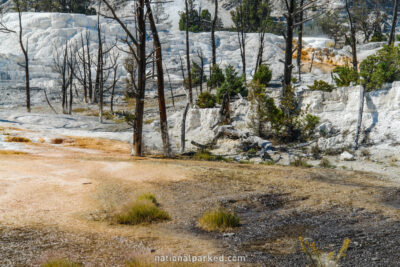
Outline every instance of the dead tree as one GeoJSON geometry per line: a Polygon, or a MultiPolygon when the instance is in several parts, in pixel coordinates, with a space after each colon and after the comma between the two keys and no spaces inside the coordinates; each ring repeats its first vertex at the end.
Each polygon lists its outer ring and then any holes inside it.
{"type": "Polygon", "coordinates": [[[395,32],[397,24],[398,10],[399,4],[399,0],[393,0],[394,3],[393,16],[391,28],[388,44],[390,45],[394,44],[395,40],[395,32]]]}
{"type": "MultiPolygon", "coordinates": [[[[294,31],[297,26],[301,25],[307,21],[311,20],[316,16],[312,16],[305,18],[296,21],[296,17],[298,17],[300,13],[303,13],[310,9],[317,9],[316,4],[319,1],[317,0],[302,1],[299,5],[296,0],[284,0],[285,12],[284,16],[286,20],[286,31],[282,33],[285,40],[285,50],[284,69],[284,73],[282,83],[282,95],[285,95],[288,88],[291,84],[293,67],[293,54],[297,51],[293,47],[294,31]]],[[[320,12],[326,10],[322,6],[318,6],[320,12]]]]}
{"type": "Polygon", "coordinates": [[[119,57],[119,53],[114,53],[111,57],[110,59],[111,63],[111,68],[113,73],[111,85],[110,86],[107,90],[111,90],[110,105],[110,110],[113,114],[114,110],[114,101],[115,89],[117,84],[119,80],[118,73],[119,66],[118,61],[119,57]]]}
{"type": "Polygon", "coordinates": [[[145,0],[147,9],[148,16],[153,37],[153,43],[155,50],[157,77],[158,99],[159,104],[160,122],[161,133],[163,144],[164,155],[167,157],[171,157],[171,150],[169,140],[168,128],[166,107],[165,103],[164,88],[164,77],[162,55],[162,51],[161,44],[156,26],[153,15],[150,3],[150,0],[145,0]]]}
{"type": "Polygon", "coordinates": [[[145,96],[146,74],[146,62],[147,58],[146,51],[146,36],[145,9],[145,0],[138,0],[136,3],[136,15],[138,38],[135,37],[124,22],[119,18],[114,9],[107,0],[102,0],[103,2],[111,13],[114,20],[118,22],[127,35],[129,51],[131,56],[134,58],[137,63],[137,74],[138,72],[136,91],[135,89],[134,95],[136,102],[133,126],[134,130],[133,143],[134,148],[132,153],[137,156],[143,156],[143,151],[142,133],[143,125],[144,101],[145,96]]]}
{"type": "Polygon", "coordinates": [[[185,4],[186,20],[186,59],[187,63],[188,81],[189,101],[191,106],[193,106],[192,84],[191,70],[190,53],[189,34],[189,19],[188,0],[185,0],[185,4]]]}
{"type": "Polygon", "coordinates": [[[200,61],[200,92],[201,94],[203,91],[203,87],[204,71],[204,64],[205,58],[203,53],[202,50],[197,50],[197,55],[200,61]]]}
{"type": "Polygon", "coordinates": [[[65,115],[67,112],[67,90],[69,87],[69,82],[68,61],[68,44],[66,40],[65,46],[61,48],[61,51],[57,49],[56,48],[55,54],[53,57],[53,71],[59,75],[61,90],[61,99],[62,111],[65,115]]]}
{"type": "Polygon", "coordinates": [[[212,55],[212,65],[216,65],[216,45],[215,34],[215,30],[218,18],[218,0],[214,0],[215,7],[214,12],[214,17],[211,26],[211,37],[212,55]]]}
{"type": "MultiPolygon", "coordinates": [[[[300,11],[298,15],[298,23],[299,21],[298,29],[298,33],[297,52],[297,57],[298,75],[299,81],[301,81],[301,59],[303,47],[303,30],[304,22],[303,24],[304,14],[304,10],[300,10],[300,11]]],[[[300,0],[300,6],[304,6],[304,0],[300,0]]]]}
{"type": "Polygon", "coordinates": [[[240,4],[236,7],[236,9],[233,21],[235,25],[237,33],[242,63],[242,74],[245,80],[246,80],[246,34],[248,31],[248,11],[244,9],[243,3],[240,0],[240,4]]]}
{"type": "Polygon", "coordinates": [[[355,24],[353,15],[351,11],[349,0],[346,0],[345,5],[345,7],[348,19],[348,23],[350,28],[350,38],[346,33],[346,38],[350,44],[351,46],[352,59],[353,67],[356,72],[358,72],[358,68],[357,51],[357,45],[356,32],[357,32],[355,24]]]}
{"type": "Polygon", "coordinates": [[[26,100],[26,104],[27,112],[31,112],[30,90],[30,77],[29,66],[28,45],[28,40],[26,41],[26,45],[24,44],[23,37],[22,16],[22,9],[21,7],[22,3],[18,0],[14,0],[15,7],[18,14],[19,28],[19,32],[18,36],[19,40],[19,44],[22,52],[24,56],[24,65],[23,65],[25,72],[25,80],[26,100]]]}

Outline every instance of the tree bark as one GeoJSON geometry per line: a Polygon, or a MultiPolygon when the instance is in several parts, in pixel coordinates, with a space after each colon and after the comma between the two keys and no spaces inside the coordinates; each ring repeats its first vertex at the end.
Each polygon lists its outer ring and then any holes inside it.
{"type": "Polygon", "coordinates": [[[146,4],[150,26],[153,36],[153,41],[155,49],[156,63],[157,78],[158,96],[160,119],[161,134],[163,145],[164,154],[167,158],[171,156],[171,149],[169,139],[167,117],[164,90],[164,76],[162,58],[162,53],[161,44],[157,30],[153,15],[151,8],[150,1],[146,0],[146,4]]]}
{"type": "Polygon", "coordinates": [[[395,31],[397,23],[398,11],[399,0],[394,0],[394,6],[393,17],[391,29],[389,40],[388,44],[390,45],[394,44],[395,40],[395,31]]]}

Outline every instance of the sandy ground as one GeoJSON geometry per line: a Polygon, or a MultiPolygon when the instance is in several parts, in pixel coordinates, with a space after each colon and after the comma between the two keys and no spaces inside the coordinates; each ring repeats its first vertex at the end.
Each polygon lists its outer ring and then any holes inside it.
{"type": "MultiPolygon", "coordinates": [[[[67,257],[88,266],[123,266],[126,260],[134,258],[153,258],[150,252],[201,255],[246,255],[250,265],[260,262],[269,266],[306,266],[307,260],[300,251],[297,238],[301,235],[317,241],[323,250],[337,250],[345,237],[350,237],[353,243],[344,266],[393,266],[399,256],[395,249],[400,238],[398,223],[400,200],[400,188],[398,183],[382,179],[383,175],[351,171],[314,168],[310,169],[278,166],[205,162],[186,160],[169,160],[153,158],[135,158],[129,156],[130,144],[102,139],[75,137],[62,137],[58,145],[54,139],[46,138],[41,142],[5,144],[8,149],[0,151],[0,243],[0,266],[37,266],[46,259],[54,257],[67,257]],[[107,212],[106,205],[114,202],[118,205],[145,192],[153,192],[172,219],[168,222],[141,226],[119,226],[102,219],[107,212]],[[206,210],[220,206],[234,210],[242,219],[242,226],[231,233],[209,233],[198,229],[197,220],[206,210]]],[[[28,136],[35,140],[38,135],[46,137],[44,133],[4,127],[2,131],[15,136],[28,136]]]]}

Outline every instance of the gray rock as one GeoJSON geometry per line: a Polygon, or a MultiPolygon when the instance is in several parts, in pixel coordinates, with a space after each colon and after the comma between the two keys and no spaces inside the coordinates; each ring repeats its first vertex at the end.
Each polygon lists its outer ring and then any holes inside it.
{"type": "Polygon", "coordinates": [[[340,160],[345,161],[353,161],[355,160],[355,156],[350,153],[346,151],[344,152],[340,155],[340,160]]]}

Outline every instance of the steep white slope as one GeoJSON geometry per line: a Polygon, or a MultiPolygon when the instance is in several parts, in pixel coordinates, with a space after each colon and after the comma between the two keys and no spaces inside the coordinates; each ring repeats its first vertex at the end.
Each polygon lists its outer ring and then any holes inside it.
{"type": "MultiPolygon", "coordinates": [[[[52,82],[56,77],[51,68],[56,50],[62,48],[66,42],[70,44],[79,43],[82,34],[89,30],[91,39],[91,51],[95,56],[97,46],[96,17],[77,14],[39,13],[23,13],[23,36],[24,42],[28,41],[33,83],[34,86],[56,86],[52,82]]],[[[160,35],[163,45],[165,66],[170,70],[171,78],[177,80],[181,80],[179,54],[185,61],[185,33],[174,30],[166,29],[165,25],[159,25],[160,35]]],[[[22,81],[24,75],[21,68],[16,63],[23,62],[22,53],[19,46],[17,34],[12,33],[8,34],[0,33],[0,71],[10,76],[12,80],[22,81]]],[[[240,71],[241,67],[240,51],[236,34],[229,32],[217,32],[217,60],[223,67],[230,64],[240,71]]],[[[274,70],[274,76],[278,77],[282,70],[282,64],[277,62],[283,57],[283,39],[269,33],[266,38],[264,58],[274,70]]],[[[210,33],[190,33],[190,39],[192,60],[197,60],[197,52],[201,50],[206,58],[206,65],[210,60],[211,56],[210,33]]],[[[116,38],[124,38],[125,34],[118,24],[108,19],[101,19],[101,25],[103,33],[108,43],[113,43],[116,38]]],[[[251,74],[254,67],[258,45],[258,34],[247,34],[247,73],[251,74]]],[[[18,17],[16,13],[9,13],[4,16],[3,23],[13,30],[18,31],[18,17]]],[[[149,30],[148,35],[148,52],[152,49],[152,38],[149,30]]],[[[121,64],[126,55],[121,52],[121,64]]],[[[125,75],[122,65],[120,75],[125,75]]]]}

